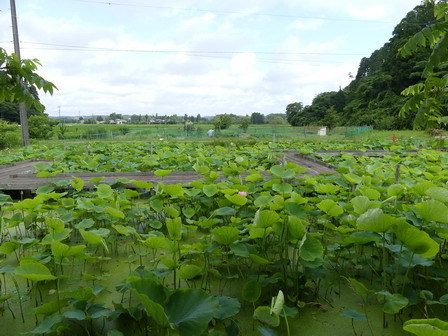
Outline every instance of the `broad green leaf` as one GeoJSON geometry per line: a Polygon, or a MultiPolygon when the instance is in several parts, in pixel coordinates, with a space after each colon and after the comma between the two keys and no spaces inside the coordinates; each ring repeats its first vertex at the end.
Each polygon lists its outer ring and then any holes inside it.
{"type": "Polygon", "coordinates": [[[150,205],[156,212],[161,212],[164,206],[164,205],[163,201],[160,199],[153,199],[149,201],[150,205]]]}
{"type": "Polygon", "coordinates": [[[348,318],[358,321],[365,321],[367,320],[367,316],[363,313],[350,309],[345,309],[345,310],[341,312],[341,315],[348,318]]]}
{"type": "Polygon", "coordinates": [[[190,207],[186,207],[182,208],[182,210],[183,215],[187,218],[190,218],[194,216],[196,214],[196,210],[194,208],[190,207]]]}
{"type": "Polygon", "coordinates": [[[272,202],[273,198],[272,196],[260,196],[255,199],[254,204],[256,207],[261,208],[267,205],[271,202],[272,202]]]}
{"type": "Polygon", "coordinates": [[[145,245],[152,249],[156,249],[163,248],[167,243],[167,239],[164,237],[148,237],[144,242],[145,245]]]}
{"type": "Polygon", "coordinates": [[[280,165],[275,165],[270,168],[270,172],[274,175],[281,178],[289,179],[295,177],[295,171],[292,169],[287,169],[280,165]]]}
{"type": "Polygon", "coordinates": [[[160,169],[155,171],[154,170],[154,175],[161,177],[167,176],[168,175],[173,171],[169,170],[166,170],[160,169]]]}
{"type": "Polygon", "coordinates": [[[305,233],[305,227],[302,220],[298,218],[295,216],[288,216],[288,231],[290,235],[293,239],[301,239],[305,233]]]}
{"type": "Polygon", "coordinates": [[[154,187],[152,183],[150,182],[144,181],[132,180],[129,182],[137,187],[137,188],[142,189],[153,189],[154,187]]]}
{"type": "Polygon", "coordinates": [[[86,219],[84,219],[79,223],[74,226],[77,229],[86,229],[90,228],[95,225],[95,221],[90,218],[86,219]]]}
{"type": "Polygon", "coordinates": [[[37,307],[33,309],[35,314],[39,315],[43,315],[46,316],[51,315],[55,313],[61,308],[67,305],[68,301],[68,299],[63,299],[65,300],[56,300],[48,302],[37,307]]]}
{"type": "Polygon", "coordinates": [[[195,265],[185,265],[181,267],[180,268],[178,272],[179,279],[187,280],[192,279],[196,277],[202,272],[202,268],[195,265]]]}
{"type": "Polygon", "coordinates": [[[125,218],[125,214],[120,210],[109,206],[108,207],[104,207],[106,208],[104,209],[107,213],[113,217],[123,219],[125,218]]]}
{"type": "Polygon", "coordinates": [[[369,208],[371,204],[371,202],[367,196],[357,196],[350,200],[354,208],[354,211],[360,215],[366,212],[369,208]]]}
{"type": "Polygon", "coordinates": [[[404,186],[403,186],[400,184],[393,184],[389,186],[387,190],[387,193],[389,197],[395,196],[399,196],[403,194],[405,190],[404,186]]]}
{"type": "Polygon", "coordinates": [[[64,230],[65,224],[61,219],[57,218],[49,217],[45,217],[45,221],[46,225],[52,228],[54,232],[61,232],[64,230]]]}
{"type": "Polygon", "coordinates": [[[52,333],[57,325],[63,321],[63,316],[58,314],[50,316],[47,317],[41,322],[37,325],[35,329],[30,332],[32,334],[39,335],[52,333]]]}
{"type": "Polygon", "coordinates": [[[238,299],[225,296],[218,296],[219,304],[219,310],[215,313],[214,318],[223,320],[234,316],[240,311],[241,305],[238,299]]]}
{"type": "Polygon", "coordinates": [[[160,304],[150,299],[147,295],[139,293],[134,289],[133,289],[137,298],[142,304],[148,316],[152,317],[156,323],[160,326],[165,327],[169,327],[170,323],[166,314],[164,307],[160,304]]]}
{"type": "Polygon", "coordinates": [[[242,298],[246,301],[253,303],[255,303],[260,297],[262,288],[260,283],[254,280],[247,280],[243,286],[242,291],[242,298]]]}
{"type": "Polygon", "coordinates": [[[275,327],[279,326],[280,322],[280,320],[279,315],[277,315],[271,314],[271,310],[270,307],[266,306],[260,306],[255,309],[253,316],[253,318],[265,324],[275,327]]]}
{"type": "Polygon", "coordinates": [[[367,296],[375,294],[374,293],[374,291],[369,289],[361,282],[353,278],[348,278],[349,284],[352,289],[359,295],[366,298],[367,296]]]}
{"type": "Polygon", "coordinates": [[[0,247],[0,254],[10,255],[12,253],[18,248],[20,247],[20,244],[18,242],[14,241],[5,241],[0,247]]]}
{"type": "Polygon", "coordinates": [[[283,194],[289,194],[292,192],[293,188],[292,188],[291,184],[287,183],[277,183],[272,185],[272,189],[277,192],[283,194]]]}
{"type": "Polygon", "coordinates": [[[175,240],[181,240],[182,236],[182,222],[180,217],[177,217],[172,219],[170,218],[166,218],[166,224],[168,231],[168,232],[170,239],[175,240]]]}
{"type": "Polygon", "coordinates": [[[206,185],[202,188],[205,195],[209,197],[213,197],[219,191],[218,187],[214,184],[208,184],[210,185],[206,185]]]}
{"type": "Polygon", "coordinates": [[[212,234],[212,239],[220,244],[225,245],[229,245],[241,238],[240,237],[240,231],[234,227],[224,226],[213,229],[211,232],[212,234]]]}
{"type": "Polygon", "coordinates": [[[382,210],[378,208],[368,210],[357,219],[357,225],[358,229],[367,231],[376,232],[384,232],[390,229],[393,225],[398,223],[400,220],[388,214],[384,214],[382,210]]]}
{"type": "Polygon", "coordinates": [[[280,220],[280,217],[275,211],[271,210],[258,210],[255,215],[254,218],[254,223],[255,227],[262,228],[266,228],[270,227],[274,224],[280,220]]]}
{"type": "Polygon", "coordinates": [[[50,185],[45,185],[47,186],[43,186],[39,187],[36,191],[36,194],[44,194],[52,192],[55,190],[55,187],[50,185]]]}
{"type": "Polygon", "coordinates": [[[14,273],[16,275],[28,279],[32,281],[37,281],[52,280],[57,278],[52,275],[49,269],[44,265],[40,263],[36,262],[26,263],[16,267],[14,273]]]}
{"type": "Polygon", "coordinates": [[[343,209],[337,203],[330,199],[326,199],[317,204],[318,208],[329,215],[330,216],[334,217],[338,216],[343,213],[343,209]]]}
{"type": "Polygon", "coordinates": [[[185,191],[184,190],[180,184],[173,184],[171,185],[164,185],[163,188],[164,192],[171,196],[172,197],[179,197],[183,196],[185,191]]]}
{"type": "Polygon", "coordinates": [[[319,184],[315,186],[314,187],[316,191],[317,192],[321,194],[335,194],[342,188],[338,185],[330,184],[319,184]]]}
{"type": "Polygon", "coordinates": [[[303,260],[308,261],[314,261],[317,259],[321,259],[323,256],[323,247],[321,242],[317,239],[308,235],[304,236],[304,241],[301,245],[299,251],[300,256],[303,260]]]}
{"type": "Polygon", "coordinates": [[[439,251],[439,244],[435,241],[424,231],[422,231],[411,225],[405,222],[398,224],[394,229],[394,231],[397,237],[407,248],[413,252],[418,254],[424,257],[429,258],[436,256],[439,251]]]}
{"type": "Polygon", "coordinates": [[[221,208],[217,208],[219,209],[215,210],[214,214],[218,216],[231,216],[235,215],[236,212],[234,208],[228,207],[223,207],[221,208]]]}
{"type": "Polygon", "coordinates": [[[113,196],[114,192],[110,185],[106,184],[100,184],[96,186],[97,190],[96,192],[98,197],[101,198],[108,198],[112,196],[113,196]]]}
{"type": "Polygon", "coordinates": [[[84,240],[89,244],[94,245],[98,245],[102,243],[103,242],[103,238],[101,236],[94,232],[90,231],[86,231],[83,229],[79,229],[79,231],[84,240]]]}
{"type": "Polygon", "coordinates": [[[433,187],[435,188],[430,188],[426,190],[426,194],[435,200],[446,203],[448,202],[448,189],[439,187],[433,187]]]}
{"type": "Polygon", "coordinates": [[[81,321],[86,319],[87,318],[85,313],[81,310],[78,309],[74,310],[65,311],[63,314],[64,317],[69,319],[73,319],[81,321]]]}
{"type": "Polygon", "coordinates": [[[362,178],[359,176],[352,173],[346,173],[348,174],[343,174],[343,176],[349,183],[354,184],[358,184],[362,183],[362,178]]]}
{"type": "Polygon", "coordinates": [[[125,236],[134,235],[138,235],[134,227],[129,226],[117,225],[112,225],[113,228],[120,234],[121,234],[125,236]]]}
{"type": "Polygon", "coordinates": [[[242,206],[246,204],[248,200],[247,197],[241,196],[243,195],[235,194],[233,195],[225,195],[226,199],[230,201],[232,203],[237,205],[242,206]]]}
{"type": "Polygon", "coordinates": [[[219,310],[219,300],[203,291],[198,289],[178,289],[170,296],[166,307],[166,314],[168,315],[170,323],[174,325],[179,332],[179,336],[194,336],[201,335],[207,328],[214,316],[219,310]]]}
{"type": "Polygon", "coordinates": [[[73,188],[74,189],[79,192],[80,191],[82,190],[85,184],[83,180],[77,177],[73,176],[72,175],[72,180],[70,182],[73,188]]]}
{"type": "Polygon", "coordinates": [[[258,255],[259,254],[249,254],[249,256],[250,260],[254,262],[255,264],[262,265],[266,265],[271,263],[271,261],[258,255]]]}
{"type": "Polygon", "coordinates": [[[403,326],[404,330],[418,336],[448,336],[448,323],[439,319],[435,318],[433,319],[412,319],[405,322],[403,326]]]}
{"type": "Polygon", "coordinates": [[[380,302],[385,304],[383,306],[383,310],[385,313],[392,314],[397,314],[401,309],[405,308],[408,304],[408,299],[400,294],[397,293],[393,294],[390,293],[385,291],[381,291],[376,293],[380,302]]]}
{"type": "Polygon", "coordinates": [[[448,207],[443,203],[439,201],[435,200],[427,200],[429,201],[424,201],[415,205],[417,210],[417,214],[422,218],[429,221],[434,221],[442,223],[448,223],[448,207]]]}

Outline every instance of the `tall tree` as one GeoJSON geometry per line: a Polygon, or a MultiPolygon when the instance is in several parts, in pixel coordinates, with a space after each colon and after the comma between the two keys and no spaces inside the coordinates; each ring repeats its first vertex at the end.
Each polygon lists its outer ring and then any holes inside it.
{"type": "Polygon", "coordinates": [[[303,111],[303,104],[300,102],[297,102],[287,105],[286,110],[286,118],[289,124],[293,126],[299,126],[301,122],[301,115],[303,111]]]}

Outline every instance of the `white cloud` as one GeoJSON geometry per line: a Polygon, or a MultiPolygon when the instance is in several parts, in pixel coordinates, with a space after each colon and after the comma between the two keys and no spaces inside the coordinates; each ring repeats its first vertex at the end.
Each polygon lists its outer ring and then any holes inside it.
{"type": "Polygon", "coordinates": [[[303,30],[315,30],[319,28],[324,24],[324,20],[320,19],[298,19],[294,21],[288,26],[292,29],[303,30]]]}

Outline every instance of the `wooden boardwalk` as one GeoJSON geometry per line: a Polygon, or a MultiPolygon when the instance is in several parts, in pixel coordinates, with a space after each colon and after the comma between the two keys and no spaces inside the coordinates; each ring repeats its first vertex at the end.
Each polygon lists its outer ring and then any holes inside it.
{"type": "MultiPolygon", "coordinates": [[[[51,164],[52,161],[36,160],[27,160],[6,165],[0,166],[0,190],[11,191],[29,191],[34,192],[37,188],[62,180],[70,180],[74,177],[82,179],[87,187],[92,186],[91,179],[96,178],[103,177],[101,183],[112,183],[119,179],[124,179],[150,182],[154,184],[160,183],[167,184],[183,184],[198,180],[204,177],[194,172],[173,172],[166,176],[162,177],[155,176],[152,172],[145,172],[83,173],[65,173],[46,178],[36,176],[36,172],[33,167],[39,163],[44,163],[51,164]]],[[[312,175],[325,174],[335,174],[334,167],[321,161],[290,151],[285,153],[284,161],[290,161],[308,169],[306,174],[312,175]]],[[[264,174],[268,177],[268,173],[264,174]]]]}

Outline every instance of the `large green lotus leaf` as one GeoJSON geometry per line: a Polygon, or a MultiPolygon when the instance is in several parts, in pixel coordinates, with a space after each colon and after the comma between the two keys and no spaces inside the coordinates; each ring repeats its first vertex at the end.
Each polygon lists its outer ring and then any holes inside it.
{"type": "Polygon", "coordinates": [[[202,189],[205,195],[209,197],[213,197],[219,191],[218,187],[214,184],[210,184],[208,185],[204,185],[202,189]]]}
{"type": "Polygon", "coordinates": [[[164,204],[162,200],[160,199],[151,199],[149,203],[152,208],[158,213],[161,212],[164,206],[164,204]]]}
{"type": "Polygon", "coordinates": [[[97,185],[97,190],[96,192],[98,197],[101,198],[107,198],[111,197],[114,193],[114,192],[110,185],[106,184],[101,184],[97,185]]]}
{"type": "Polygon", "coordinates": [[[61,219],[52,217],[45,217],[45,222],[47,226],[52,228],[53,230],[53,232],[61,232],[64,230],[65,224],[61,219]]]}
{"type": "Polygon", "coordinates": [[[236,211],[234,208],[230,207],[223,207],[215,210],[214,214],[218,216],[231,216],[235,215],[236,211]]]}
{"type": "Polygon", "coordinates": [[[414,319],[406,321],[403,326],[404,330],[409,332],[418,336],[448,336],[448,323],[439,319],[436,318],[432,319],[414,319]]]}
{"type": "Polygon", "coordinates": [[[273,184],[272,187],[273,190],[279,193],[285,194],[289,194],[291,193],[293,189],[291,185],[292,184],[286,183],[275,183],[277,184],[273,184]]]}
{"type": "Polygon", "coordinates": [[[242,291],[242,298],[246,301],[253,303],[257,301],[260,297],[262,289],[261,284],[258,282],[254,280],[247,280],[243,286],[242,291]]]}
{"type": "Polygon", "coordinates": [[[262,265],[266,265],[271,263],[271,261],[258,255],[259,254],[249,254],[249,256],[250,260],[254,262],[255,264],[262,265]]]}
{"type": "Polygon", "coordinates": [[[329,215],[330,216],[335,217],[343,213],[343,209],[334,201],[330,199],[326,199],[317,204],[318,208],[329,215]]]}
{"type": "Polygon", "coordinates": [[[30,332],[32,334],[40,335],[45,334],[49,334],[53,332],[54,332],[54,328],[60,323],[63,321],[63,316],[58,314],[50,316],[48,316],[37,325],[35,329],[30,332]]]}
{"type": "Polygon", "coordinates": [[[421,196],[426,196],[426,191],[431,188],[438,187],[433,183],[428,181],[424,181],[412,187],[412,191],[413,190],[418,194],[421,196]]]}
{"type": "Polygon", "coordinates": [[[202,272],[202,268],[198,266],[194,265],[184,265],[179,269],[178,274],[179,279],[187,280],[192,279],[196,277],[202,272]]]}
{"type": "Polygon", "coordinates": [[[170,323],[167,315],[162,305],[150,299],[147,295],[141,294],[137,292],[133,289],[137,298],[143,306],[148,316],[152,317],[155,322],[159,325],[163,327],[170,327],[170,323]]]}
{"type": "Polygon", "coordinates": [[[89,244],[94,245],[98,245],[102,243],[103,242],[103,238],[101,236],[94,232],[90,231],[86,231],[83,229],[79,229],[79,231],[84,240],[89,244]]]}
{"type": "Polygon", "coordinates": [[[422,218],[429,221],[434,221],[442,223],[448,223],[448,207],[443,203],[439,201],[435,200],[427,200],[429,201],[424,201],[415,205],[417,210],[417,214],[422,218]]]}
{"type": "Polygon", "coordinates": [[[70,183],[74,189],[79,192],[80,191],[82,190],[85,184],[83,180],[77,177],[73,176],[72,177],[72,181],[71,179],[70,183]]]}
{"type": "Polygon", "coordinates": [[[406,247],[413,252],[418,254],[424,257],[429,258],[436,256],[439,251],[439,244],[435,241],[424,231],[422,231],[411,225],[405,222],[398,224],[394,229],[394,231],[397,237],[403,244],[406,247]]]}
{"type": "Polygon", "coordinates": [[[190,207],[186,207],[182,208],[182,213],[185,217],[189,219],[193,217],[196,213],[196,210],[194,208],[190,207]]]}
{"type": "Polygon", "coordinates": [[[426,190],[426,194],[432,198],[439,201],[444,202],[448,202],[448,189],[439,187],[434,187],[426,190]]]}
{"type": "Polygon", "coordinates": [[[210,322],[220,307],[219,300],[203,291],[198,289],[178,289],[169,298],[166,308],[166,313],[169,317],[169,321],[174,325],[179,332],[179,336],[194,336],[201,335],[207,328],[210,322]]]}
{"type": "Polygon", "coordinates": [[[14,204],[13,207],[14,209],[19,210],[32,210],[36,208],[43,203],[43,200],[41,199],[35,198],[33,199],[25,199],[14,204]]]}
{"type": "Polygon", "coordinates": [[[147,297],[152,301],[161,305],[165,303],[167,297],[166,290],[162,284],[156,279],[152,275],[148,276],[144,275],[144,277],[130,277],[128,280],[132,288],[138,293],[143,295],[147,297]]]}
{"type": "Polygon", "coordinates": [[[168,175],[173,171],[169,170],[166,170],[160,169],[155,171],[154,170],[154,175],[161,177],[167,176],[168,175]]]}
{"type": "Polygon", "coordinates": [[[203,175],[207,174],[210,170],[211,169],[207,166],[202,166],[197,162],[193,165],[193,169],[199,174],[203,175]]]}
{"type": "Polygon", "coordinates": [[[359,176],[352,173],[346,173],[348,174],[343,174],[343,176],[349,183],[354,184],[358,184],[362,183],[362,178],[359,176]]]}
{"type": "Polygon", "coordinates": [[[264,196],[260,196],[255,199],[254,204],[256,207],[261,208],[267,205],[272,202],[273,198],[272,196],[266,196],[262,195],[264,196]]]}
{"type": "Polygon", "coordinates": [[[396,196],[400,196],[405,191],[405,187],[403,185],[399,184],[393,184],[389,186],[387,190],[387,194],[389,197],[396,196]]]}
{"type": "Polygon", "coordinates": [[[277,315],[271,314],[271,310],[270,307],[266,306],[260,306],[255,309],[253,316],[254,319],[258,320],[263,323],[275,327],[279,326],[280,322],[280,320],[279,315],[277,315]]]}
{"type": "Polygon", "coordinates": [[[61,308],[67,305],[67,304],[69,300],[67,299],[63,299],[65,300],[56,300],[48,302],[37,307],[33,309],[35,314],[39,315],[43,315],[46,316],[51,315],[55,313],[61,308]]]}
{"type": "Polygon", "coordinates": [[[172,197],[179,197],[183,196],[185,191],[184,190],[181,184],[172,184],[170,185],[164,185],[163,188],[164,192],[171,196],[172,197]]]}
{"type": "Polygon", "coordinates": [[[247,202],[248,201],[246,197],[238,194],[233,194],[235,195],[225,195],[226,199],[230,201],[232,203],[241,206],[245,205],[247,202]]]}
{"type": "Polygon", "coordinates": [[[95,296],[91,287],[83,287],[85,288],[80,288],[76,290],[70,291],[63,293],[70,297],[79,301],[87,302],[88,301],[95,296]]]}
{"type": "Polygon", "coordinates": [[[280,217],[275,211],[271,210],[258,210],[255,215],[254,218],[254,223],[255,227],[262,228],[266,228],[270,227],[274,224],[280,220],[280,217]]]}
{"type": "Polygon", "coordinates": [[[378,200],[381,196],[380,192],[378,190],[364,186],[364,187],[359,188],[359,193],[360,191],[361,195],[366,196],[371,200],[378,200]]]}
{"type": "Polygon", "coordinates": [[[370,295],[374,294],[374,291],[369,289],[361,282],[353,278],[348,278],[349,284],[352,289],[359,295],[363,297],[366,297],[370,295]]]}
{"type": "Polygon", "coordinates": [[[234,227],[223,226],[214,229],[211,231],[213,235],[212,239],[220,244],[225,245],[229,245],[236,241],[236,240],[240,239],[240,231],[234,227]]]}
{"type": "Polygon", "coordinates": [[[180,217],[178,217],[171,219],[172,218],[167,218],[165,219],[168,232],[170,239],[175,240],[181,240],[182,236],[182,222],[180,217]]]}
{"type": "Polygon", "coordinates": [[[368,210],[357,219],[357,225],[358,229],[367,231],[376,232],[384,232],[390,229],[393,225],[398,223],[400,220],[388,214],[384,214],[382,210],[378,208],[368,210]]]}
{"type": "Polygon", "coordinates": [[[305,226],[303,223],[303,221],[295,216],[288,216],[288,231],[290,235],[293,239],[298,239],[302,238],[305,233],[305,226]]]}
{"type": "Polygon", "coordinates": [[[300,166],[294,162],[288,161],[285,164],[285,168],[294,170],[294,171],[297,175],[305,173],[307,170],[307,168],[300,166]]]}
{"type": "Polygon", "coordinates": [[[42,186],[38,188],[37,187],[36,193],[37,195],[42,194],[47,194],[53,192],[55,189],[55,187],[51,185],[44,185],[46,186],[42,186]]]}
{"type": "Polygon", "coordinates": [[[64,257],[68,257],[75,256],[81,253],[82,253],[86,246],[82,245],[70,246],[60,242],[61,241],[53,241],[51,244],[51,250],[53,255],[56,260],[61,261],[64,257]]]}
{"type": "Polygon", "coordinates": [[[164,206],[164,211],[165,211],[167,215],[171,216],[173,218],[178,217],[180,216],[180,212],[177,207],[171,206],[166,206],[165,208],[164,206]]]}
{"type": "Polygon", "coordinates": [[[22,264],[15,269],[14,274],[21,277],[28,279],[32,281],[37,281],[52,280],[57,278],[52,275],[49,269],[44,265],[37,262],[28,263],[22,264]]]}
{"type": "Polygon", "coordinates": [[[274,175],[281,178],[287,178],[285,179],[293,178],[295,175],[295,171],[292,169],[287,169],[280,165],[275,165],[270,168],[270,172],[274,175]]]}
{"type": "Polygon", "coordinates": [[[345,309],[345,310],[341,312],[341,315],[348,318],[358,321],[365,321],[367,320],[367,316],[363,313],[350,309],[345,309]]]}
{"type": "Polygon", "coordinates": [[[285,300],[284,299],[284,295],[282,291],[280,289],[279,291],[277,297],[273,298],[273,301],[271,307],[271,313],[278,315],[282,312],[284,305],[285,300]]]}
{"type": "Polygon", "coordinates": [[[113,217],[123,219],[125,218],[125,214],[120,210],[109,206],[108,207],[104,207],[106,208],[104,209],[107,213],[113,217]]]}
{"type": "Polygon", "coordinates": [[[338,185],[332,184],[318,184],[314,186],[315,191],[321,194],[335,194],[342,188],[338,185]]]}
{"type": "Polygon", "coordinates": [[[142,189],[153,189],[154,187],[152,183],[150,182],[144,181],[132,180],[129,182],[137,187],[137,188],[142,189]]]}
{"type": "Polygon", "coordinates": [[[144,241],[144,245],[152,249],[156,249],[163,248],[167,243],[167,238],[163,237],[159,237],[153,236],[155,237],[149,237],[144,241]]]}
{"type": "Polygon", "coordinates": [[[88,219],[84,219],[80,222],[74,226],[77,229],[86,229],[90,228],[95,225],[95,223],[93,219],[89,218],[88,219]]]}
{"type": "Polygon", "coordinates": [[[20,245],[18,242],[14,241],[5,241],[0,247],[0,254],[3,254],[8,255],[14,252],[20,245]]]}
{"type": "Polygon", "coordinates": [[[134,227],[129,226],[117,225],[112,225],[112,226],[118,233],[123,235],[126,236],[133,235],[137,235],[137,233],[134,227]]]}
{"type": "Polygon", "coordinates": [[[317,239],[308,235],[307,235],[303,237],[305,239],[301,245],[299,251],[301,259],[311,262],[311,261],[315,261],[317,259],[321,259],[323,256],[323,247],[320,241],[317,239]]]}
{"type": "Polygon", "coordinates": [[[371,202],[367,196],[357,196],[350,200],[354,208],[354,211],[360,215],[366,212],[369,208],[372,202],[371,202]]]}
{"type": "Polygon", "coordinates": [[[397,314],[399,311],[407,306],[409,302],[408,298],[405,297],[400,294],[397,293],[393,294],[390,293],[385,291],[380,291],[382,292],[377,292],[376,295],[378,296],[378,300],[382,303],[384,303],[383,307],[383,311],[386,313],[391,314],[397,314]]]}
{"type": "Polygon", "coordinates": [[[215,313],[214,318],[223,320],[231,317],[234,316],[240,311],[241,305],[238,299],[225,296],[220,296],[218,297],[219,303],[219,310],[215,313]]]}

